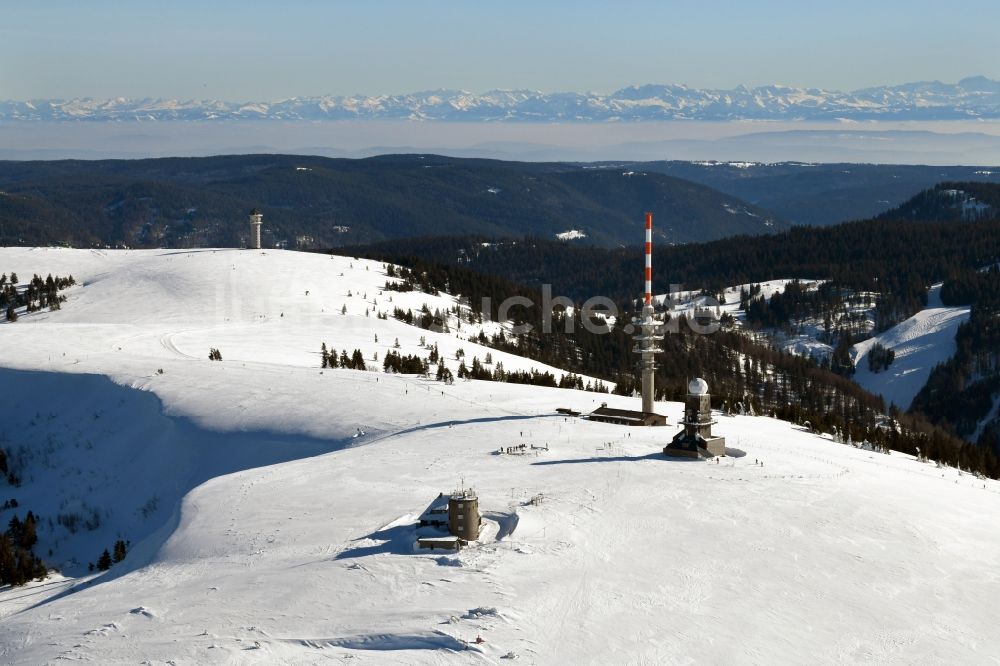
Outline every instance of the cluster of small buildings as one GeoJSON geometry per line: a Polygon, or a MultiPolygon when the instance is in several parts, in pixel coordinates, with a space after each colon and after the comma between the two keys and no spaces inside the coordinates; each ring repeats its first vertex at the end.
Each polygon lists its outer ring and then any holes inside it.
{"type": "MultiPolygon", "coordinates": [[[[651,214],[646,215],[646,292],[642,316],[634,321],[638,326],[634,351],[641,355],[640,376],[642,407],[640,411],[612,408],[605,403],[583,418],[591,421],[629,426],[663,427],[668,425],[666,416],[654,412],[654,390],[655,354],[660,353],[658,342],[663,339],[664,331],[653,305],[651,281],[651,214]]],[[[417,551],[458,551],[479,539],[482,523],[478,497],[474,490],[463,488],[448,494],[440,493],[420,515],[416,535],[417,551]]],[[[712,426],[717,423],[713,418],[708,384],[702,377],[689,381],[681,432],[676,433],[662,449],[666,456],[696,458],[717,458],[726,455],[725,438],[712,435],[712,426]]],[[[496,452],[501,455],[525,455],[549,448],[520,443],[502,447],[496,452]]],[[[251,217],[253,236],[259,248],[259,212],[255,210],[251,217]]],[[[559,408],[558,413],[574,417],[581,416],[580,412],[567,408],[559,408]]],[[[543,496],[537,495],[530,500],[532,504],[540,503],[543,496]]]]}
{"type": "MultiPolygon", "coordinates": [[[[708,458],[726,455],[725,450],[725,438],[712,435],[712,427],[717,422],[712,418],[711,401],[708,384],[704,379],[696,378],[689,383],[685,404],[684,420],[678,425],[684,426],[663,449],[664,453],[669,456],[708,458]]],[[[666,417],[650,411],[638,411],[610,408],[604,402],[601,407],[587,415],[587,420],[629,426],[667,426],[666,417]]]]}
{"type": "MultiPolygon", "coordinates": [[[[605,403],[586,417],[592,421],[630,426],[667,426],[666,416],[654,413],[654,393],[655,355],[662,352],[658,344],[664,337],[665,329],[655,310],[652,289],[652,213],[645,213],[645,264],[644,268],[645,290],[641,314],[632,321],[636,331],[634,352],[641,356],[639,380],[642,408],[638,411],[611,408],[605,403]]],[[[698,457],[708,458],[725,455],[725,438],[712,436],[711,427],[716,423],[712,418],[709,389],[707,382],[699,377],[689,383],[685,406],[684,420],[680,424],[684,429],[675,435],[662,451],[669,456],[698,457]]],[[[559,410],[570,414],[571,410],[559,410]]]]}

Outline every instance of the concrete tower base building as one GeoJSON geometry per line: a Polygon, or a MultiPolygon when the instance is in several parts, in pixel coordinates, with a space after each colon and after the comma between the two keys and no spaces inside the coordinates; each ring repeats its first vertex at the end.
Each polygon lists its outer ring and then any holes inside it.
{"type": "Polygon", "coordinates": [[[664,449],[664,453],[669,456],[695,457],[693,458],[725,456],[725,438],[712,436],[712,426],[716,423],[712,418],[709,389],[707,382],[699,377],[689,383],[685,404],[684,427],[664,449]]]}
{"type": "Polygon", "coordinates": [[[249,215],[250,227],[250,236],[248,244],[249,249],[262,249],[261,236],[262,214],[257,208],[253,208],[249,215]]]}
{"type": "Polygon", "coordinates": [[[632,351],[640,355],[640,375],[641,411],[637,411],[609,408],[606,403],[589,415],[589,420],[631,426],[666,426],[666,418],[655,413],[655,376],[656,366],[655,355],[661,352],[659,344],[664,339],[664,328],[655,311],[652,290],[652,213],[645,213],[645,265],[644,269],[645,289],[641,314],[633,320],[633,326],[637,332],[633,339],[635,344],[632,351]]]}

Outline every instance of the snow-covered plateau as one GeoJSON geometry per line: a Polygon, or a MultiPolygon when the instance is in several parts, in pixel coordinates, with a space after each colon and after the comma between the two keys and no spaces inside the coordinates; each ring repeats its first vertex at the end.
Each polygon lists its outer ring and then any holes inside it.
{"type": "MultiPolygon", "coordinates": [[[[1000,663],[995,606],[1000,594],[1000,535],[992,518],[1000,511],[1000,483],[899,455],[858,449],[769,417],[720,416],[714,431],[746,455],[699,462],[665,458],[661,451],[683,414],[680,403],[658,403],[670,427],[630,428],[563,416],[556,407],[586,412],[606,401],[613,407],[638,408],[638,399],[532,386],[459,380],[452,384],[381,372],[381,361],[390,350],[425,357],[434,343],[454,371],[460,347],[468,360],[491,352],[469,341],[480,327],[452,319],[447,331],[427,331],[374,313],[395,308],[446,310],[457,303],[452,296],[383,291],[387,271],[380,262],[280,251],[199,250],[106,251],[0,248],[0,271],[75,277],[60,311],[27,313],[0,328],[0,445],[21,468],[22,486],[0,485],[0,499],[16,498],[21,509],[0,511],[0,521],[29,508],[40,516],[37,552],[62,572],[24,587],[0,590],[0,663],[305,664],[328,662],[395,664],[551,664],[1000,663]],[[414,552],[414,521],[437,494],[474,487],[484,516],[484,536],[459,553],[414,552]],[[336,350],[359,350],[379,371],[319,368],[321,342],[336,350]],[[127,557],[102,574],[85,566],[118,538],[132,542],[127,557]],[[528,444],[527,455],[498,455],[499,448],[528,444]],[[70,532],[58,515],[78,515],[82,525],[70,532]],[[224,360],[207,360],[212,347],[224,360]]],[[[545,367],[494,349],[491,360],[513,370],[545,367]]]]}

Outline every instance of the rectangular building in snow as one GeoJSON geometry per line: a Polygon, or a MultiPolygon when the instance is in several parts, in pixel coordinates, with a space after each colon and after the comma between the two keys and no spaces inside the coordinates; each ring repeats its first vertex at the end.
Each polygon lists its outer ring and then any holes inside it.
{"type": "Polygon", "coordinates": [[[418,537],[417,542],[418,548],[422,550],[436,550],[457,551],[461,550],[464,542],[457,536],[450,535],[448,536],[432,536],[418,537]]]}
{"type": "Polygon", "coordinates": [[[588,419],[592,421],[631,426],[667,426],[666,416],[638,411],[609,408],[606,403],[589,414],[588,419]]]}

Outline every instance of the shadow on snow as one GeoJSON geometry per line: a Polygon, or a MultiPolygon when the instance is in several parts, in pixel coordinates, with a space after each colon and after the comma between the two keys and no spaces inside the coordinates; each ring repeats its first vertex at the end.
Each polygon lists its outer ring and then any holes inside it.
{"type": "Polygon", "coordinates": [[[660,451],[656,451],[648,454],[633,456],[624,455],[606,456],[595,456],[584,458],[578,458],[538,461],[530,464],[539,466],[550,465],[579,464],[595,463],[655,461],[663,463],[676,463],[699,462],[699,460],[694,458],[676,457],[667,457],[660,451]]]}
{"type": "Polygon", "coordinates": [[[251,469],[325,454],[377,440],[323,439],[302,435],[262,431],[216,432],[197,425],[189,419],[165,414],[161,400],[154,393],[121,386],[102,375],[0,369],[0,442],[16,464],[22,464],[22,485],[5,493],[18,501],[18,509],[0,510],[0,522],[30,510],[40,517],[38,553],[54,548],[67,575],[85,575],[88,561],[96,561],[102,550],[123,536],[133,542],[127,557],[105,573],[73,585],[37,603],[34,607],[121,577],[150,563],[180,523],[182,499],[194,488],[214,478],[251,469]],[[100,517],[86,526],[64,527],[69,506],[81,513],[100,517]]]}

